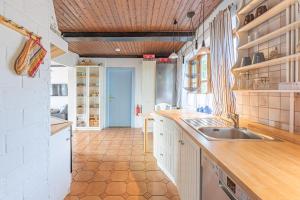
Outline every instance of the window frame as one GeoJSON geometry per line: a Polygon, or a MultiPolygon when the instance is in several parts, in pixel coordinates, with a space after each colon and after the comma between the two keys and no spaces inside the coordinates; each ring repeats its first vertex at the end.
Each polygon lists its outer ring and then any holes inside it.
{"type": "MultiPolygon", "coordinates": [[[[211,93],[211,69],[210,54],[206,54],[204,55],[197,55],[190,59],[188,63],[188,72],[191,74],[193,62],[196,62],[197,64],[197,73],[196,71],[197,77],[197,81],[196,79],[197,85],[196,84],[197,89],[196,94],[207,94],[211,93]],[[207,75],[206,80],[202,80],[202,58],[205,56],[207,56],[207,75]],[[201,87],[203,83],[206,83],[207,85],[207,91],[205,92],[203,92],[201,87]]],[[[189,78],[189,85],[192,86],[192,78],[189,78]]]]}

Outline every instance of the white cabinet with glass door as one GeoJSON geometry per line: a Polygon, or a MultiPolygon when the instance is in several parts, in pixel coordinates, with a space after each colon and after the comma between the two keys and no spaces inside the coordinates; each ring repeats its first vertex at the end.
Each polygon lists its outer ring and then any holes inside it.
{"type": "Polygon", "coordinates": [[[100,90],[101,68],[98,66],[78,66],[76,74],[76,130],[99,130],[101,126],[100,125],[100,95],[101,91],[100,90]]]}

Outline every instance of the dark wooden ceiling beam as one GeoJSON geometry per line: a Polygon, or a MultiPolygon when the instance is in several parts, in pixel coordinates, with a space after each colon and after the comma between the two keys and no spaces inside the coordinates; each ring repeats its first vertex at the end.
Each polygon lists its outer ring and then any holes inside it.
{"type": "MultiPolygon", "coordinates": [[[[82,55],[78,55],[82,58],[143,58],[143,55],[104,55],[98,54],[100,55],[96,54],[80,54],[82,55]]],[[[158,58],[168,58],[169,56],[169,54],[155,54],[155,57],[158,58]]]]}
{"type": "Polygon", "coordinates": [[[63,32],[62,35],[66,41],[70,42],[91,41],[98,41],[121,42],[127,42],[142,41],[140,42],[147,41],[173,42],[174,36],[175,36],[175,41],[180,42],[185,42],[192,41],[194,34],[194,32],[174,32],[176,33],[170,32],[63,32]]]}

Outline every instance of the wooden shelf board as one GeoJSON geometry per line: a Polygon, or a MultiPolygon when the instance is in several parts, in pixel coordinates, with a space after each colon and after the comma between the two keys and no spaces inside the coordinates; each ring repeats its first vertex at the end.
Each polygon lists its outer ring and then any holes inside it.
{"type": "Polygon", "coordinates": [[[238,48],[240,50],[247,49],[253,47],[257,45],[275,38],[289,31],[296,29],[300,27],[300,21],[295,21],[297,22],[294,22],[281,28],[274,31],[259,38],[255,40],[245,44],[238,48]]]}
{"type": "Polygon", "coordinates": [[[261,93],[265,93],[263,92],[270,93],[277,93],[275,92],[284,93],[296,93],[300,92],[300,90],[233,90],[233,92],[241,93],[245,92],[249,92],[256,93],[254,92],[261,93]]]}
{"type": "Polygon", "coordinates": [[[258,17],[248,24],[244,26],[243,26],[237,31],[239,32],[243,32],[248,31],[259,25],[268,20],[274,16],[285,10],[288,7],[296,2],[296,0],[285,0],[283,1],[272,8],[265,13],[258,17]]]}
{"type": "Polygon", "coordinates": [[[286,62],[295,60],[300,57],[300,53],[296,53],[298,54],[295,54],[278,58],[274,59],[259,63],[251,65],[250,65],[243,67],[234,68],[233,71],[235,72],[242,71],[246,71],[250,70],[257,69],[273,65],[282,64],[286,62]]]}
{"type": "Polygon", "coordinates": [[[240,15],[245,15],[252,11],[254,9],[266,0],[252,0],[252,1],[245,5],[238,13],[240,15]]]}

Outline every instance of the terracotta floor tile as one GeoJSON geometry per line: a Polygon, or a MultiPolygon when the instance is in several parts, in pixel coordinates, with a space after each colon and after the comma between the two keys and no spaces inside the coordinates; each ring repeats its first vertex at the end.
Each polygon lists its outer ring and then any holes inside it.
{"type": "Polygon", "coordinates": [[[118,156],[117,159],[117,161],[130,161],[131,160],[131,156],[118,156]]]}
{"type": "Polygon", "coordinates": [[[123,182],[113,182],[109,184],[108,185],[106,190],[106,194],[109,195],[121,195],[126,192],[126,184],[123,182]]]}
{"type": "Polygon", "coordinates": [[[74,196],[68,195],[67,198],[66,196],[64,200],[79,200],[79,197],[78,196],[74,196]]]}
{"type": "Polygon", "coordinates": [[[128,171],[113,171],[111,175],[111,180],[114,181],[126,181],[128,178],[128,171]]]}
{"type": "Polygon", "coordinates": [[[93,179],[93,181],[105,181],[109,179],[110,179],[111,173],[110,171],[97,171],[93,179]]]}
{"type": "Polygon", "coordinates": [[[84,192],[88,186],[88,183],[84,182],[73,182],[71,185],[71,189],[70,194],[73,195],[78,195],[84,192]]]}
{"type": "Polygon", "coordinates": [[[128,150],[123,149],[119,150],[117,154],[120,155],[125,155],[123,156],[131,155],[132,154],[132,150],[128,150]]]}
{"type": "Polygon", "coordinates": [[[101,198],[97,196],[86,196],[80,199],[81,200],[101,200],[101,198]]]}
{"type": "Polygon", "coordinates": [[[114,170],[128,170],[129,168],[129,162],[115,162],[114,165],[114,170]]]}
{"type": "Polygon", "coordinates": [[[147,184],[148,191],[149,193],[154,196],[155,195],[165,195],[167,191],[167,189],[166,184],[159,182],[151,182],[147,184]]]}
{"type": "Polygon", "coordinates": [[[142,182],[129,182],[127,185],[127,193],[130,195],[144,195],[147,191],[147,187],[146,183],[142,182]]]}
{"type": "Polygon", "coordinates": [[[144,170],[145,168],[145,163],[143,162],[130,162],[130,169],[133,170],[144,170]]]}
{"type": "Polygon", "coordinates": [[[165,175],[160,171],[147,171],[146,173],[147,179],[149,179],[151,181],[160,181],[164,179],[165,177],[165,175]]]}
{"type": "Polygon", "coordinates": [[[89,183],[89,184],[85,192],[85,194],[90,195],[95,195],[97,196],[101,194],[105,191],[106,187],[106,183],[104,182],[93,182],[89,183]]]}
{"type": "Polygon", "coordinates": [[[130,196],[126,199],[129,200],[148,200],[143,196],[130,196]]]}
{"type": "Polygon", "coordinates": [[[130,171],[129,174],[129,180],[134,181],[144,181],[146,178],[146,173],[143,171],[130,171]]]}
{"type": "Polygon", "coordinates": [[[103,156],[103,154],[98,154],[96,155],[91,155],[87,156],[87,161],[93,161],[100,162],[102,160],[103,156]]]}
{"type": "Polygon", "coordinates": [[[146,170],[151,171],[155,171],[160,170],[160,169],[157,164],[156,162],[146,162],[146,170]]]}
{"type": "Polygon", "coordinates": [[[168,200],[170,199],[164,196],[153,196],[148,200],[168,200]]]}
{"type": "Polygon", "coordinates": [[[85,162],[73,162],[73,167],[72,165],[73,169],[74,170],[79,170],[84,168],[85,164],[85,162]]]}
{"type": "MultiPolygon", "coordinates": [[[[75,132],[73,140],[73,174],[72,172],[73,181],[70,194],[64,200],[145,200],[149,199],[154,200],[180,200],[178,194],[177,189],[169,179],[161,172],[156,163],[153,153],[144,153],[143,144],[143,136],[140,129],[120,128],[106,129],[99,132],[95,131],[91,132],[87,131],[75,132]]],[[[149,149],[151,152],[152,134],[148,134],[149,142],[149,149]]]]}
{"type": "Polygon", "coordinates": [[[105,171],[109,170],[113,170],[114,163],[112,162],[102,162],[99,167],[98,170],[104,170],[105,171]]]}
{"type": "Polygon", "coordinates": [[[92,179],[94,177],[95,173],[92,171],[79,171],[75,177],[74,178],[75,181],[88,181],[92,179]]]}
{"type": "Polygon", "coordinates": [[[100,162],[86,162],[86,165],[82,168],[85,170],[93,170],[91,171],[96,170],[97,170],[100,164],[98,163],[100,162]]]}
{"type": "Polygon", "coordinates": [[[123,197],[119,196],[108,196],[103,199],[105,200],[125,200],[123,197]]]}
{"type": "Polygon", "coordinates": [[[178,191],[175,185],[171,182],[170,181],[167,185],[167,189],[168,193],[169,193],[173,196],[178,195],[178,191]]]}

